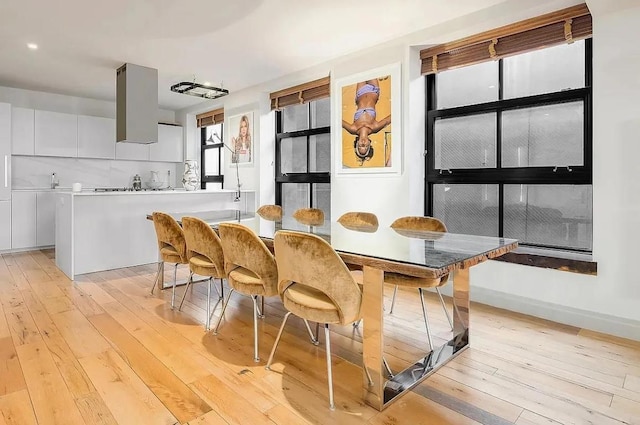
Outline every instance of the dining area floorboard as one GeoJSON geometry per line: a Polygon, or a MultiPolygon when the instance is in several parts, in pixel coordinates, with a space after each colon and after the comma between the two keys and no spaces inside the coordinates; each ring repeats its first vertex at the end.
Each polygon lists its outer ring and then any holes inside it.
{"type": "MultiPolygon", "coordinates": [[[[231,299],[217,336],[205,330],[207,285],[191,284],[181,311],[170,307],[171,290],[150,292],[158,265],[152,264],[81,275],[71,282],[55,265],[53,249],[2,254],[0,264],[0,425],[59,424],[183,424],[198,425],[239,424],[365,424],[372,425],[457,424],[520,425],[561,424],[640,425],[640,343],[475,303],[471,303],[470,347],[380,413],[363,402],[362,326],[332,326],[331,340],[336,409],[332,411],[327,408],[324,338],[321,333],[319,346],[311,344],[303,321],[290,319],[270,371],[264,368],[286,310],[277,296],[265,300],[265,318],[260,320],[260,362],[253,361],[253,322],[251,298],[238,296],[231,299]]],[[[417,291],[399,289],[393,314],[385,313],[384,353],[392,371],[404,370],[428,345],[417,291]]],[[[441,344],[449,339],[451,330],[435,293],[427,292],[425,299],[435,343],[441,344]]],[[[186,265],[178,268],[178,279],[186,279],[190,273],[186,265]]],[[[387,285],[384,297],[388,307],[394,287],[387,285]]],[[[172,271],[166,270],[165,282],[172,281],[172,271]]],[[[185,287],[176,290],[181,297],[185,287]]]]}

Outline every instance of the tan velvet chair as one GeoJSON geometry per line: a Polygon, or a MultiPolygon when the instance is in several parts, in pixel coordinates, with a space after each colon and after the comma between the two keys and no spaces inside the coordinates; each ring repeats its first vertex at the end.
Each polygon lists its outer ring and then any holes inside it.
{"type": "MultiPolygon", "coordinates": [[[[390,314],[392,314],[396,298],[398,286],[413,288],[418,289],[422,306],[424,320],[430,347],[433,350],[433,345],[426,308],[423,296],[423,289],[428,288],[434,288],[438,295],[450,325],[453,330],[453,324],[445,303],[443,298],[439,290],[440,287],[447,283],[449,276],[448,274],[440,278],[422,278],[404,275],[399,273],[385,272],[384,277],[385,283],[393,284],[395,286],[390,309],[390,314]]],[[[447,232],[447,229],[444,223],[436,218],[430,217],[408,216],[395,220],[391,225],[392,228],[402,234],[405,230],[409,236],[411,231],[422,231],[447,232]]]]}
{"type": "Polygon", "coordinates": [[[344,227],[351,230],[365,232],[375,232],[378,228],[379,225],[377,216],[375,214],[367,212],[347,212],[340,217],[337,221],[344,227]]]}
{"type": "Polygon", "coordinates": [[[158,272],[151,291],[152,294],[160,279],[160,275],[164,269],[163,262],[174,263],[173,289],[172,290],[171,307],[174,308],[177,268],[179,264],[188,264],[188,260],[186,252],[186,242],[184,236],[183,230],[173,217],[165,213],[159,212],[153,212],[152,217],[159,247],[160,261],[158,265],[158,272]]]}
{"type": "Polygon", "coordinates": [[[304,319],[324,324],[329,395],[330,408],[334,410],[329,324],[347,325],[361,318],[362,292],[343,261],[329,244],[319,237],[311,234],[291,231],[278,231],[275,236],[274,243],[278,273],[278,291],[287,310],[270,355],[266,368],[269,369],[288,317],[292,314],[304,319]]]}
{"type": "Polygon", "coordinates": [[[258,296],[267,297],[278,295],[277,284],[277,278],[278,274],[275,259],[269,250],[259,237],[250,229],[238,223],[220,223],[219,232],[224,254],[225,272],[231,291],[224,302],[222,310],[213,332],[216,335],[233,291],[252,297],[254,308],[254,361],[259,362],[258,345],[258,317],[263,315],[258,306],[258,296]]]}
{"type": "Polygon", "coordinates": [[[282,221],[282,207],[278,205],[263,205],[255,212],[264,219],[272,221],[282,221]]]}
{"type": "Polygon", "coordinates": [[[186,242],[186,251],[191,275],[179,306],[180,311],[185,299],[189,286],[193,282],[192,278],[193,274],[209,277],[208,281],[207,296],[207,317],[205,321],[205,329],[209,330],[212,311],[211,308],[211,288],[213,279],[219,279],[220,289],[218,292],[218,300],[213,308],[213,312],[224,298],[224,291],[223,280],[226,276],[224,266],[224,259],[223,250],[220,239],[216,233],[209,224],[198,218],[192,217],[182,217],[182,226],[186,242]]]}
{"type": "Polygon", "coordinates": [[[324,224],[324,213],[322,210],[314,208],[300,208],[293,213],[293,218],[300,223],[310,226],[320,226],[324,224]]]}

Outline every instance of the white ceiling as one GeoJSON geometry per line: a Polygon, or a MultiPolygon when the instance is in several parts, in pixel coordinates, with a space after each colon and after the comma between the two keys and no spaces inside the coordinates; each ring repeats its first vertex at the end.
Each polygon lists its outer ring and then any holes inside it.
{"type": "Polygon", "coordinates": [[[115,70],[125,62],[156,68],[159,72],[159,102],[161,108],[177,110],[201,102],[199,98],[173,93],[168,89],[179,81],[209,81],[215,85],[223,85],[232,92],[322,63],[345,54],[376,45],[388,40],[492,6],[506,0],[370,0],[363,2],[343,0],[144,0],[2,0],[0,4],[0,85],[108,100],[115,100],[115,70]],[[38,43],[38,51],[27,50],[26,43],[38,43]]]}

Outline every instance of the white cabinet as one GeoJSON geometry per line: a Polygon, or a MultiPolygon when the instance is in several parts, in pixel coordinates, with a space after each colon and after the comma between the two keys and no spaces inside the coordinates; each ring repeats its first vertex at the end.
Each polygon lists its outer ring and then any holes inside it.
{"type": "Polygon", "coordinates": [[[177,126],[158,124],[158,143],[152,144],[150,146],[150,160],[155,161],[176,162],[183,163],[183,127],[177,126]]]}
{"type": "Polygon", "coordinates": [[[149,161],[149,145],[145,144],[122,142],[115,142],[116,155],[116,159],[131,160],[136,160],[149,161]]]}
{"type": "Polygon", "coordinates": [[[108,118],[79,115],[77,124],[78,130],[78,149],[77,156],[83,158],[115,159],[116,137],[116,125],[114,119],[108,118]]]}
{"type": "Polygon", "coordinates": [[[4,103],[0,103],[0,200],[11,200],[11,105],[4,103]]]}
{"type": "Polygon", "coordinates": [[[35,110],[35,155],[70,157],[77,157],[78,151],[78,132],[77,115],[46,111],[35,110]]]}
{"type": "Polygon", "coordinates": [[[11,244],[13,249],[36,247],[36,192],[16,192],[14,191],[12,195],[11,210],[11,244]]]}
{"type": "Polygon", "coordinates": [[[55,244],[55,205],[57,192],[37,192],[36,197],[36,246],[50,246],[55,244]]]}
{"type": "Polygon", "coordinates": [[[11,249],[11,201],[0,201],[0,251],[8,250],[11,249]]]}
{"type": "Polygon", "coordinates": [[[34,125],[35,121],[34,109],[16,107],[12,107],[12,154],[17,155],[34,155],[35,143],[35,138],[34,133],[35,129],[34,125]]]}

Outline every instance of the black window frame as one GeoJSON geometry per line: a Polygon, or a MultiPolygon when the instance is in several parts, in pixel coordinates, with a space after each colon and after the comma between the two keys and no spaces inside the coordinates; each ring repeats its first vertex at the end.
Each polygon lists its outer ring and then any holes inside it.
{"type": "MultiPolygon", "coordinates": [[[[201,159],[201,168],[200,172],[201,180],[201,189],[206,189],[206,183],[220,183],[224,185],[223,153],[224,145],[222,141],[211,144],[206,144],[207,137],[206,130],[208,126],[200,127],[201,147],[201,151],[200,155],[201,159]],[[210,149],[218,149],[218,167],[219,173],[218,175],[208,176],[205,173],[206,165],[205,152],[210,149]]],[[[224,123],[219,123],[222,133],[221,137],[224,137],[224,123]]],[[[211,124],[215,126],[219,124],[211,124]]]]}
{"type": "MultiPolygon", "coordinates": [[[[309,172],[310,166],[310,142],[311,136],[323,134],[331,134],[330,126],[311,128],[289,132],[283,132],[283,117],[282,111],[276,110],[275,160],[275,204],[282,206],[282,195],[283,185],[289,183],[305,183],[309,184],[309,203],[308,207],[312,207],[314,203],[313,194],[313,184],[331,184],[330,171],[326,172],[309,172]],[[281,154],[282,140],[290,138],[298,138],[301,137],[306,137],[307,151],[307,172],[303,173],[282,173],[281,168],[281,154]]],[[[321,99],[317,99],[306,103],[308,115],[309,128],[312,122],[312,112],[311,103],[321,99]]]]}
{"type": "MultiPolygon", "coordinates": [[[[426,133],[425,168],[425,215],[432,216],[434,211],[433,198],[434,184],[498,184],[498,237],[504,237],[504,184],[572,185],[593,185],[592,81],[592,39],[588,37],[585,41],[585,87],[581,88],[503,100],[503,59],[498,60],[498,100],[465,106],[437,110],[436,74],[427,75],[425,88],[426,110],[425,135],[426,133]],[[581,100],[584,106],[583,135],[584,133],[583,165],[567,167],[502,167],[502,131],[501,120],[502,112],[511,110],[566,103],[581,100]],[[494,112],[497,116],[496,149],[496,166],[492,168],[460,169],[435,169],[435,123],[438,118],[453,118],[494,112]]],[[[519,245],[587,253],[591,250],[568,247],[564,248],[523,242],[519,245]]]]}

